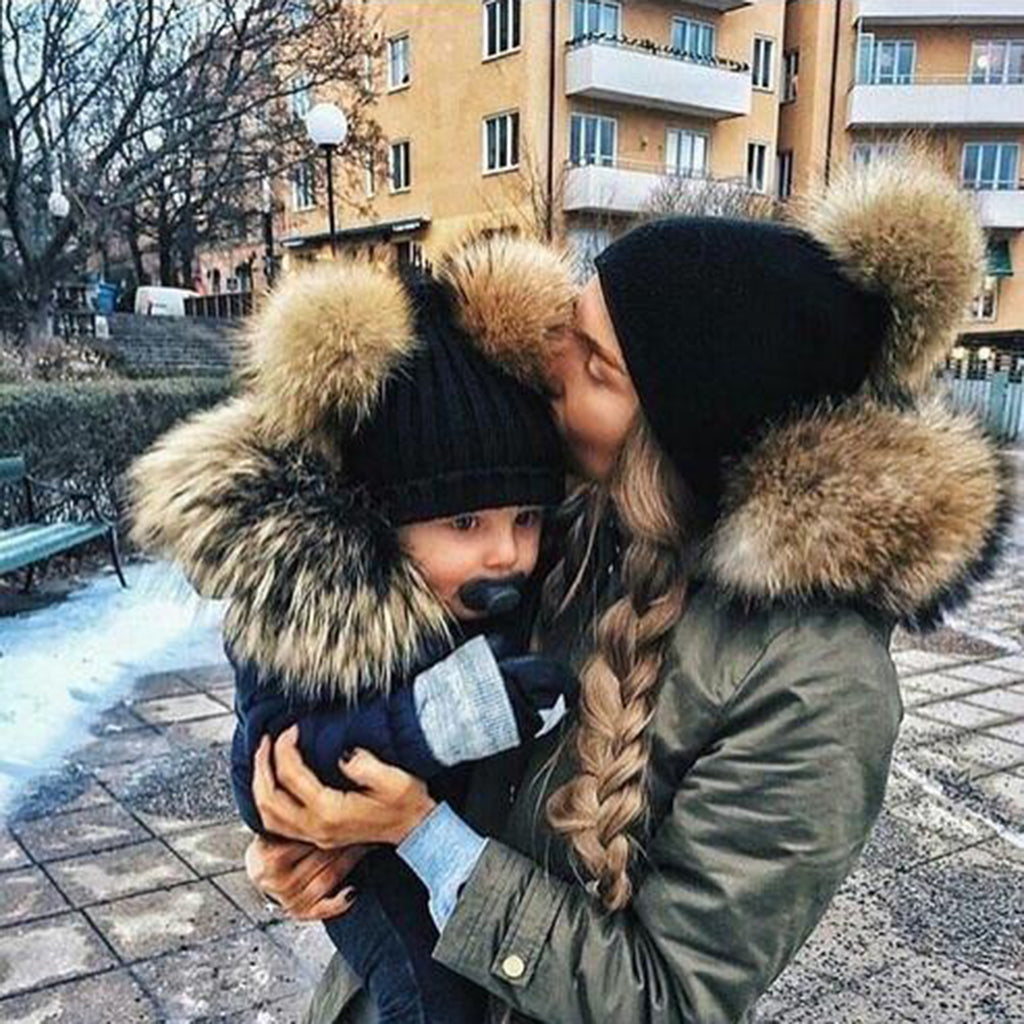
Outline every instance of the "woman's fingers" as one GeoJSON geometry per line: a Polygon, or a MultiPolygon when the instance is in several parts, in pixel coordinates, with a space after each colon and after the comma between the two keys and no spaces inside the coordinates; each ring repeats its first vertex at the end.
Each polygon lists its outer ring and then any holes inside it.
{"type": "Polygon", "coordinates": [[[336,895],[319,901],[300,914],[293,915],[296,920],[307,921],[325,920],[334,917],[340,916],[350,909],[356,898],[356,893],[354,887],[347,887],[336,895]]]}
{"type": "Polygon", "coordinates": [[[311,806],[322,797],[326,788],[306,765],[298,749],[298,726],[296,725],[281,733],[275,742],[273,749],[276,780],[279,785],[304,805],[311,806]]]}
{"type": "Polygon", "coordinates": [[[320,851],[321,856],[316,858],[318,870],[304,881],[303,885],[294,892],[282,897],[282,903],[289,915],[298,919],[305,919],[311,908],[328,900],[337,900],[329,894],[337,892],[354,868],[369,851],[369,847],[351,847],[340,851],[320,851]]]}
{"type": "Polygon", "coordinates": [[[290,839],[307,840],[308,836],[297,826],[303,819],[304,808],[284,789],[277,785],[275,774],[270,762],[271,747],[269,737],[263,736],[254,759],[253,796],[264,825],[268,830],[290,839]]]}
{"type": "Polygon", "coordinates": [[[361,788],[372,791],[382,789],[400,782],[407,777],[407,773],[383,762],[371,752],[358,747],[347,761],[339,761],[339,769],[344,775],[361,788]]]}

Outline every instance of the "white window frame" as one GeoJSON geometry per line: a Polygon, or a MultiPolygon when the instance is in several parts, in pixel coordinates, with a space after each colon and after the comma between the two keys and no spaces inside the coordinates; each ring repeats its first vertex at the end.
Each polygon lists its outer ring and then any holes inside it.
{"type": "Polygon", "coordinates": [[[316,209],[317,201],[315,185],[315,167],[312,160],[303,160],[292,166],[290,177],[292,205],[293,212],[301,212],[316,209]]]}
{"type": "Polygon", "coordinates": [[[973,40],[971,51],[969,81],[973,84],[1024,84],[1024,39],[1006,38],[995,39],[973,40]],[[1009,64],[1010,51],[1015,48],[1022,53],[1021,76],[1011,78],[1009,64]],[[998,72],[994,72],[991,65],[993,47],[1003,47],[1001,66],[998,72]],[[983,48],[987,50],[986,58],[990,61],[989,67],[976,70],[975,65],[979,53],[983,48]]]}
{"type": "Polygon", "coordinates": [[[371,156],[367,159],[364,171],[364,187],[366,198],[373,198],[376,194],[376,169],[373,156],[371,156]]]}
{"type": "Polygon", "coordinates": [[[752,85],[755,90],[766,92],[773,92],[775,87],[774,63],[775,59],[775,38],[764,35],[755,35],[753,41],[751,68],[752,85]],[[761,59],[758,59],[760,49],[761,59]]]}
{"type": "Polygon", "coordinates": [[[972,141],[963,144],[961,167],[961,183],[963,187],[975,191],[1006,191],[1018,189],[1021,173],[1021,147],[1019,143],[1000,141],[972,141]],[[983,159],[980,151],[990,147],[997,148],[996,165],[996,177],[992,178],[990,183],[982,177],[983,159]],[[966,176],[968,151],[973,148],[978,149],[977,172],[973,182],[968,180],[966,176]],[[1013,154],[1012,162],[1013,174],[1006,178],[999,173],[1003,165],[1004,157],[1009,153],[1013,154]]]}
{"type": "MultiPolygon", "coordinates": [[[[482,171],[485,176],[519,169],[520,143],[520,126],[521,120],[519,111],[515,109],[488,116],[482,121],[482,171]],[[503,123],[508,133],[505,143],[508,160],[504,163],[497,163],[493,166],[489,166],[490,151],[488,134],[491,123],[495,125],[499,131],[503,123]]],[[[498,149],[500,154],[501,140],[498,139],[498,149]]]]}
{"type": "Polygon", "coordinates": [[[665,141],[665,174],[677,176],[700,178],[707,177],[710,162],[710,137],[708,133],[688,128],[674,127],[667,127],[665,141]],[[673,147],[673,136],[679,137],[679,142],[674,145],[676,155],[680,153],[682,137],[686,136],[693,140],[701,139],[703,146],[703,166],[695,171],[693,165],[694,141],[690,141],[691,167],[687,170],[680,170],[678,158],[673,164],[671,157],[673,147]]]}
{"type": "Polygon", "coordinates": [[[617,36],[622,36],[622,4],[616,0],[573,0],[572,13],[573,38],[579,38],[587,35],[598,34],[617,36]],[[613,32],[607,32],[604,26],[605,16],[610,14],[614,16],[615,28],[613,32]],[[590,20],[590,12],[597,10],[599,28],[587,28],[587,24],[590,20]],[[579,13],[580,9],[584,11],[581,27],[579,13]]]}
{"type": "Polygon", "coordinates": [[[712,22],[708,22],[701,19],[687,16],[674,16],[672,20],[671,37],[671,48],[702,58],[713,58],[717,51],[717,26],[712,22]],[[703,35],[706,31],[710,36],[710,48],[706,54],[697,49],[688,48],[687,43],[690,33],[695,27],[703,35]],[[682,30],[682,45],[676,45],[677,33],[682,30]]]}
{"type": "MultiPolygon", "coordinates": [[[[616,118],[604,115],[582,112],[575,112],[570,115],[569,124],[570,135],[568,151],[572,162],[572,140],[574,132],[574,125],[578,122],[583,123],[590,119],[597,122],[600,130],[601,123],[610,123],[612,127],[612,152],[610,162],[606,162],[600,148],[601,133],[598,129],[596,137],[598,142],[597,159],[573,161],[574,166],[616,166],[618,159],[618,122],[616,118]]],[[[585,128],[581,138],[581,150],[585,141],[585,128]]]]}
{"type": "Polygon", "coordinates": [[[408,31],[395,36],[389,37],[387,41],[387,67],[388,91],[393,92],[408,88],[411,83],[411,39],[408,31]],[[396,49],[400,44],[404,53],[404,70],[405,76],[402,81],[395,81],[396,59],[396,49]]]}
{"type": "Polygon", "coordinates": [[[747,183],[749,190],[762,194],[767,194],[771,186],[770,175],[770,167],[771,147],[769,143],[758,140],[750,140],[747,145],[747,183]],[[751,168],[752,157],[759,150],[761,154],[760,167],[760,182],[758,183],[757,164],[758,162],[755,157],[753,172],[751,168]]]}
{"type": "Polygon", "coordinates": [[[400,194],[410,191],[412,186],[411,163],[411,139],[400,139],[391,143],[388,152],[388,170],[389,192],[393,194],[400,194]],[[395,182],[396,156],[396,150],[401,151],[404,146],[404,158],[402,166],[404,172],[405,184],[396,186],[395,182]]]}
{"type": "Polygon", "coordinates": [[[998,319],[999,305],[1000,277],[996,275],[986,274],[983,280],[981,289],[972,299],[970,311],[970,319],[974,321],[991,323],[998,319]]]}
{"type": "Polygon", "coordinates": [[[879,38],[873,33],[862,33],[858,38],[858,46],[856,58],[856,83],[867,85],[902,85],[913,84],[917,70],[917,40],[897,38],[879,38]],[[878,57],[881,47],[892,46],[896,47],[892,81],[880,81],[878,70],[878,57]],[[911,52],[909,79],[899,73],[899,49],[904,46],[909,47],[911,52]],[[866,46],[870,51],[869,67],[864,67],[864,50],[866,46]]]}
{"type": "Polygon", "coordinates": [[[521,49],[522,37],[522,0],[482,0],[482,57],[484,61],[494,60],[517,52],[521,49]],[[509,45],[504,48],[500,47],[500,37],[503,12],[506,12],[509,45]],[[492,13],[496,20],[495,36],[498,46],[493,52],[488,49],[490,39],[489,30],[492,13]]]}
{"type": "Polygon", "coordinates": [[[313,94],[308,75],[304,73],[299,73],[292,77],[292,91],[289,97],[289,105],[292,116],[299,120],[304,120],[313,105],[313,94]]]}
{"type": "Polygon", "coordinates": [[[898,142],[856,142],[851,148],[850,154],[851,162],[856,166],[868,167],[874,159],[884,157],[890,157],[900,151],[902,145],[898,142]]]}
{"type": "Polygon", "coordinates": [[[794,151],[792,149],[778,151],[776,159],[776,194],[779,199],[788,199],[792,196],[793,192],[794,151]]]}
{"type": "Polygon", "coordinates": [[[798,89],[800,54],[799,47],[784,52],[783,56],[784,68],[784,78],[783,93],[781,103],[791,103],[796,101],[798,97],[798,89]]]}

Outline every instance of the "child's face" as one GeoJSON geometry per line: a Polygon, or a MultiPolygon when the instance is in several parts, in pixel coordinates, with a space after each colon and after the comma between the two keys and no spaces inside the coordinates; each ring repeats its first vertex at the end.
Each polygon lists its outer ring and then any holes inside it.
{"type": "Polygon", "coordinates": [[[481,614],[467,609],[459,599],[458,591],[466,582],[482,579],[500,579],[516,574],[531,575],[537,563],[542,526],[542,511],[534,507],[504,507],[473,512],[449,518],[419,522],[400,527],[398,531],[403,548],[418,566],[430,587],[456,618],[463,620],[479,618],[481,614]]]}

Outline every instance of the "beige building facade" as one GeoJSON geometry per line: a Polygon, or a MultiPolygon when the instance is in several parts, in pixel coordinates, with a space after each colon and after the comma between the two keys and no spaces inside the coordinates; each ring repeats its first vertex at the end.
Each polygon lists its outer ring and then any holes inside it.
{"type": "MultiPolygon", "coordinates": [[[[564,239],[585,262],[643,209],[676,203],[711,179],[720,188],[787,199],[851,161],[864,161],[913,135],[926,135],[938,155],[976,196],[990,242],[990,274],[963,327],[968,337],[1024,350],[1024,173],[1024,0],[476,0],[366,0],[367,11],[378,20],[385,53],[366,68],[379,98],[375,114],[386,138],[386,165],[337,169],[337,242],[343,252],[425,263],[473,231],[513,230],[564,239]]],[[[309,164],[279,185],[275,240],[285,264],[330,256],[326,202],[309,164]]],[[[318,100],[345,103],[342,95],[301,97],[296,114],[318,100]]]]}

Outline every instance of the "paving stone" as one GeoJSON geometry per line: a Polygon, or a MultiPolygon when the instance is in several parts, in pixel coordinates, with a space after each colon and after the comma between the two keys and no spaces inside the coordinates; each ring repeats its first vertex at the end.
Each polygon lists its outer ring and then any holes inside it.
{"type": "Polygon", "coordinates": [[[966,703],[961,700],[946,700],[926,705],[914,712],[919,715],[946,724],[968,729],[980,729],[1004,722],[1007,717],[1004,712],[996,711],[966,703]]]}
{"type": "Polygon", "coordinates": [[[989,709],[996,710],[1015,717],[1024,717],[1024,687],[1017,687],[1013,688],[997,688],[973,694],[964,698],[965,702],[989,709]]]}
{"type": "Polygon", "coordinates": [[[949,739],[963,732],[963,728],[924,717],[919,713],[919,709],[915,709],[906,713],[900,725],[897,747],[912,746],[927,743],[933,743],[943,739],[949,739]]]}
{"type": "Polygon", "coordinates": [[[1007,809],[1007,813],[1010,820],[1024,825],[1024,777],[1010,772],[998,772],[977,780],[977,785],[1007,809]]]}
{"type": "Polygon", "coordinates": [[[975,664],[958,666],[947,669],[945,674],[965,680],[986,685],[994,685],[999,686],[1008,685],[1019,679],[1019,675],[1014,671],[1002,669],[990,663],[975,664]]]}
{"type": "Polygon", "coordinates": [[[995,659],[987,664],[997,668],[1017,674],[1019,677],[1024,678],[1024,655],[1020,654],[1016,654],[995,659]]]}
{"type": "Polygon", "coordinates": [[[215,1018],[205,1018],[195,1024],[235,1024],[302,1024],[312,995],[304,994],[267,1004],[260,1004],[240,1012],[227,1015],[219,1015],[215,1018]]]}
{"type": "Polygon", "coordinates": [[[131,762],[135,763],[153,759],[169,754],[172,748],[168,740],[154,728],[148,728],[129,732],[99,737],[75,752],[73,759],[77,764],[87,767],[97,767],[131,762]]]}
{"type": "Polygon", "coordinates": [[[48,873],[63,893],[74,905],[79,907],[142,892],[164,888],[182,882],[195,880],[195,874],[160,842],[154,840],[110,852],[56,862],[47,867],[48,873]]]}
{"type": "MultiPolygon", "coordinates": [[[[172,743],[192,749],[219,748],[229,747],[232,741],[236,720],[234,714],[222,714],[213,717],[173,724],[167,727],[166,734],[172,743]]],[[[218,708],[223,712],[223,707],[218,704],[218,708]]]]}
{"type": "Polygon", "coordinates": [[[147,675],[139,678],[134,682],[131,698],[132,702],[158,698],[164,698],[194,692],[194,688],[181,673],[173,672],[162,672],[147,675]]]}
{"type": "Polygon", "coordinates": [[[133,896],[88,908],[84,913],[125,962],[149,958],[220,937],[250,926],[247,918],[207,881],[179,885],[170,889],[133,896]]]}
{"type": "Polygon", "coordinates": [[[90,731],[93,735],[100,736],[133,731],[139,729],[145,728],[146,724],[142,719],[135,715],[128,704],[121,702],[103,711],[90,725],[90,731]]]}
{"type": "Polygon", "coordinates": [[[318,922],[302,922],[286,920],[269,925],[264,932],[281,948],[296,958],[307,973],[314,984],[322,975],[335,951],[334,947],[322,923],[318,922]]]}
{"type": "Polygon", "coordinates": [[[54,887],[41,869],[32,867],[5,873],[2,883],[3,900],[0,904],[0,927],[58,913],[70,909],[68,903],[54,887]]]}
{"type": "Polygon", "coordinates": [[[295,962],[258,931],[252,930],[212,944],[146,961],[133,968],[136,977],[157,1000],[165,1017],[172,1020],[219,1019],[219,1015],[243,1012],[267,1002],[296,996],[308,989],[308,982],[295,962]]]}
{"type": "Polygon", "coordinates": [[[13,824],[12,829],[22,844],[37,861],[44,862],[90,852],[97,852],[148,839],[150,834],[126,811],[114,803],[84,810],[13,824]]]}
{"type": "Polygon", "coordinates": [[[199,874],[205,876],[236,870],[244,864],[244,853],[252,838],[252,833],[242,824],[234,822],[186,833],[167,836],[167,844],[199,874]]]}
{"type": "Polygon", "coordinates": [[[62,983],[42,990],[0,1000],[0,1024],[159,1024],[160,1020],[155,1006],[126,970],[115,970],[74,981],[62,983]]]}
{"type": "Polygon", "coordinates": [[[975,692],[982,688],[980,684],[948,675],[936,673],[929,673],[910,677],[905,684],[914,688],[931,694],[933,699],[955,697],[975,692]]]}
{"type": "Polygon", "coordinates": [[[54,771],[50,771],[30,781],[17,798],[13,807],[8,814],[8,822],[26,821],[110,803],[110,797],[97,783],[89,771],[72,764],[66,764],[54,771]]]}
{"type": "Polygon", "coordinates": [[[250,881],[244,869],[224,873],[214,877],[209,880],[223,892],[256,924],[266,924],[280,919],[282,912],[267,900],[263,896],[250,881]]]}
{"type": "Polygon", "coordinates": [[[230,683],[207,688],[205,692],[214,699],[223,704],[230,710],[234,709],[235,684],[232,682],[230,683]]]}
{"type": "Polygon", "coordinates": [[[181,677],[198,689],[205,690],[234,683],[234,671],[231,665],[226,660],[222,662],[181,671],[181,677]]]}
{"type": "Polygon", "coordinates": [[[10,870],[22,868],[32,863],[21,846],[7,829],[0,828],[0,872],[6,872],[10,870]]]}
{"type": "Polygon", "coordinates": [[[944,756],[952,767],[970,778],[997,770],[1009,768],[1024,764],[1024,748],[1018,745],[982,732],[964,734],[951,740],[939,742],[930,748],[919,748],[915,753],[931,749],[944,756]]]}
{"type": "Polygon", "coordinates": [[[989,838],[990,833],[973,821],[961,819],[931,797],[924,796],[916,802],[886,806],[878,817],[862,856],[874,871],[882,870],[900,872],[989,838]]]}
{"type": "Polygon", "coordinates": [[[1005,724],[991,727],[985,730],[986,734],[1024,746],[1024,720],[1016,720],[1005,724]]]}
{"type": "Polygon", "coordinates": [[[963,660],[955,656],[933,653],[915,649],[907,649],[893,654],[893,659],[901,674],[912,674],[933,671],[940,668],[944,668],[963,660]]]}
{"type": "Polygon", "coordinates": [[[150,725],[164,725],[223,714],[224,710],[222,705],[205,694],[191,693],[183,695],[137,702],[133,706],[133,712],[150,725]]]}
{"type": "Polygon", "coordinates": [[[775,1004],[770,989],[755,1011],[753,1024],[912,1024],[920,1024],[920,1021],[874,1004],[858,993],[843,990],[809,1003],[788,1006],[775,1004]]]}
{"type": "Polygon", "coordinates": [[[0,933],[0,996],[5,996],[54,982],[92,973],[115,966],[114,959],[80,914],[70,913],[4,929],[0,933]]]}

